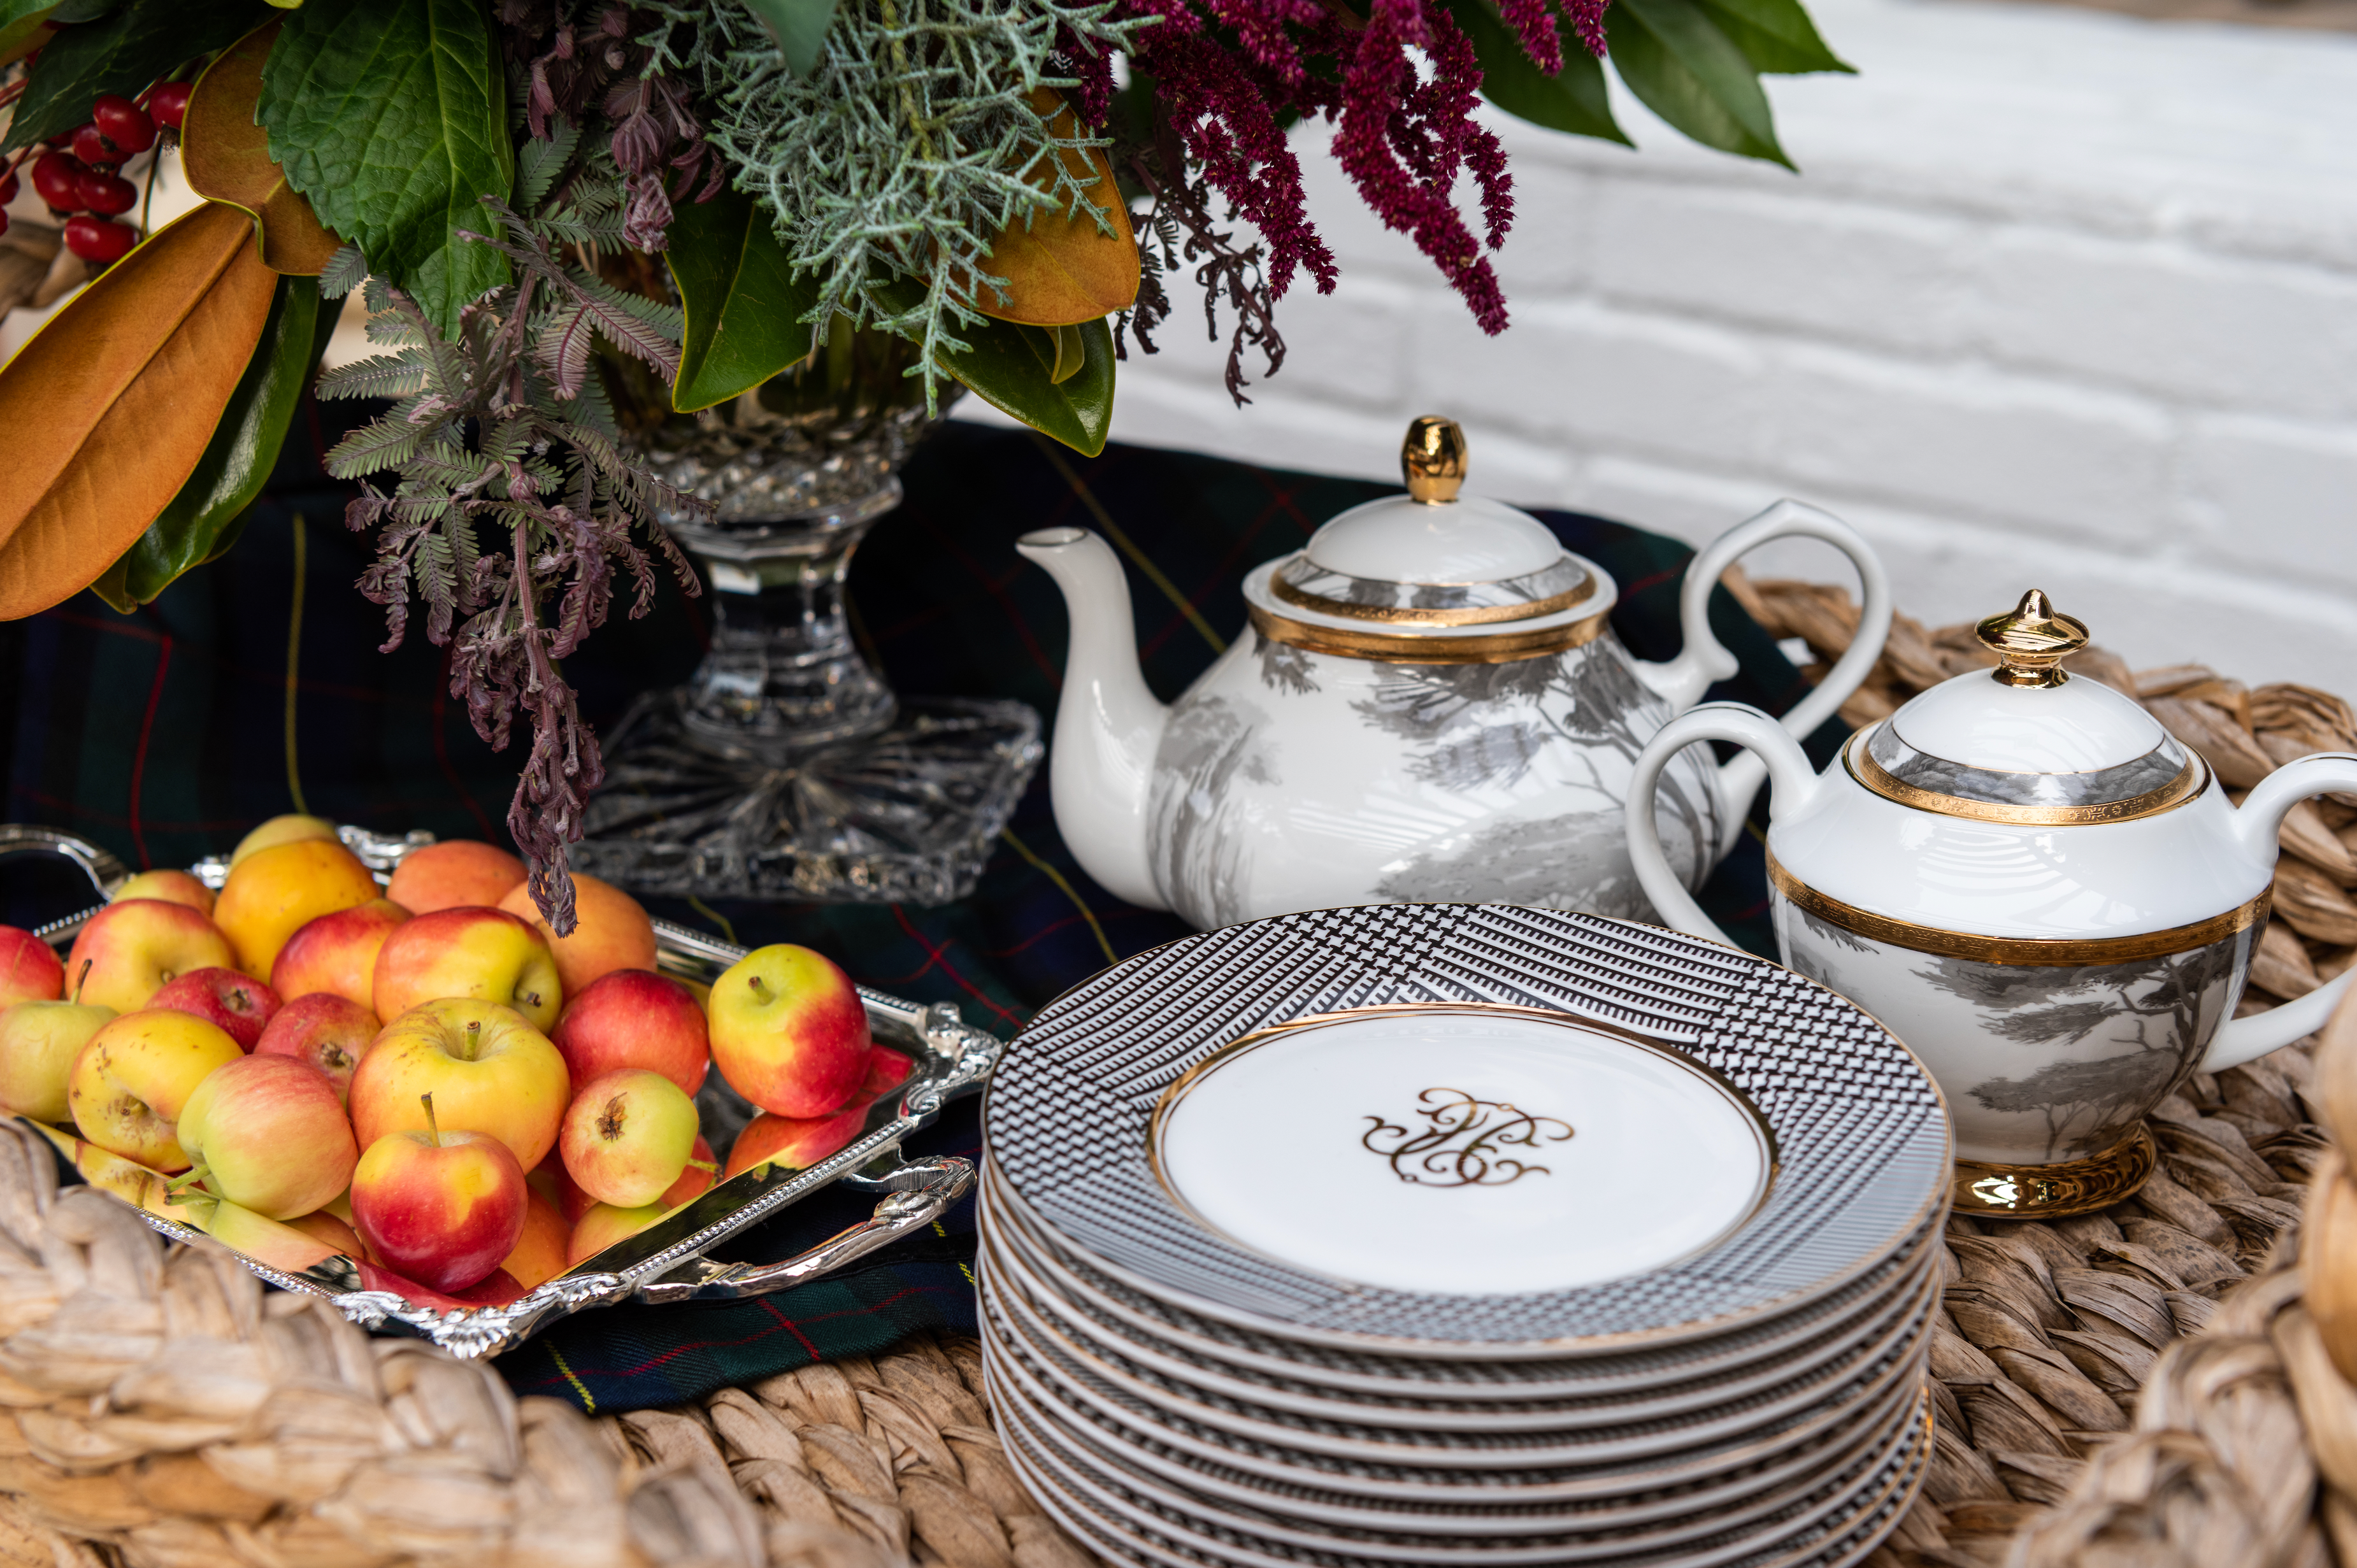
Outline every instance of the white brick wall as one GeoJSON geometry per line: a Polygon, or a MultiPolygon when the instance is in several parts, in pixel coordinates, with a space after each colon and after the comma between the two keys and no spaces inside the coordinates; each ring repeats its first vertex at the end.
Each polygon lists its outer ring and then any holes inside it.
{"type": "MultiPolygon", "coordinates": [[[[2249,680],[2304,679],[2357,698],[2357,38],[2144,21],[2059,8],[1939,0],[1816,0],[1826,36],[1865,74],[1770,84],[1798,177],[1694,149],[1622,100],[1640,154],[1498,122],[1513,149],[1521,220],[1501,260],[1515,325],[1486,340],[1411,246],[1367,217],[1318,145],[1305,148],[1316,213],[1345,274],[1333,296],[1296,294],[1279,310],[1293,357],[1241,413],[1219,391],[1217,357],[1182,309],[1158,358],[1124,366],[1115,438],[1232,452],[1286,467],[1389,476],[1405,418],[1447,411],[1470,426],[1477,487],[1528,503],[1584,508],[1700,542],[1782,493],[1825,504],[1875,537],[1910,611],[1938,624],[2000,608],[2034,582],[2137,664],[2201,658],[2249,680]]],[[[1840,569],[1816,547],[1780,547],[1755,568],[1832,578],[1840,569]]]]}

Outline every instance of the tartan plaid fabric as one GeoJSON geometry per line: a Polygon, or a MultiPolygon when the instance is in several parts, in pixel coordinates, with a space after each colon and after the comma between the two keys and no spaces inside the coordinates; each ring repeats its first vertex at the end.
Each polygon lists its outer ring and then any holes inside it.
{"type": "MultiPolygon", "coordinates": [[[[370,548],[340,524],[350,489],[324,477],[318,457],[340,433],[334,410],[307,405],[269,490],[231,554],[188,575],[135,617],[119,617],[89,596],[0,629],[0,668],[16,709],[1,734],[10,820],[58,825],[106,845],[135,867],[179,865],[228,847],[256,821],[296,808],[371,827],[507,841],[502,822],[522,747],[491,753],[447,694],[446,659],[420,635],[383,655],[382,614],[352,591],[370,548]]],[[[1011,550],[1019,533],[1064,522],[1099,529],[1128,557],[1147,681],[1167,697],[1181,692],[1245,621],[1238,582],[1247,566],[1297,547],[1324,520],[1393,486],[1277,471],[1199,456],[1117,446],[1088,461],[1027,433],[952,423],[909,466],[906,503],[864,545],[851,574],[856,633],[897,689],[912,693],[1019,697],[1051,716],[1060,680],[1066,618],[1055,587],[1011,550]]],[[[1089,881],[1056,835],[1042,768],[973,898],[942,908],[651,900],[658,913],[754,943],[793,940],[829,952],[860,982],[913,998],[958,1002],[968,1018],[1007,1036],[1039,1006],[1103,964],[1184,933],[1175,918],[1123,905],[1089,881]]],[[[516,1386],[613,1410],[667,1403],[827,1356],[870,1352],[920,1326],[972,1328],[970,1219],[954,1215],[935,1237],[912,1239],[842,1274],[767,1300],[698,1308],[619,1309],[577,1316],[506,1359],[516,1386]]],[[[592,722],[610,723],[637,691],[685,679],[704,645],[703,606],[667,584],[643,620],[615,617],[566,667],[592,722]]],[[[1675,541],[1594,517],[1548,511],[1538,515],[1620,584],[1614,629],[1640,658],[1675,653],[1678,582],[1691,551],[1675,541]]],[[[1711,693],[1781,712],[1805,688],[1771,640],[1719,589],[1712,624],[1743,668],[1711,693]]],[[[1760,840],[1753,832],[1712,878],[1702,901],[1745,946],[1771,953],[1760,840]]],[[[0,918],[30,925],[88,902],[70,877],[16,862],[0,882],[0,918]]],[[[864,1208],[846,1196],[802,1205],[747,1242],[742,1256],[780,1259],[849,1224],[864,1208]]],[[[974,1144],[970,1107],[928,1135],[945,1151],[974,1144]]],[[[1822,766],[1844,733],[1829,724],[1809,748],[1822,766]]]]}

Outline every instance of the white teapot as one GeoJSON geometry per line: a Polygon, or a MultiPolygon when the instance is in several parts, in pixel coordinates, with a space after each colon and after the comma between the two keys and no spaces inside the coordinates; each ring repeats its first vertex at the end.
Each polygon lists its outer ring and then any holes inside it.
{"type": "MultiPolygon", "coordinates": [[[[1867,543],[1842,521],[1787,499],[1721,537],[1691,563],[1681,596],[1682,653],[1664,664],[1634,660],[1609,628],[1616,585],[1524,511],[1479,497],[1459,498],[1466,446],[1454,422],[1428,417],[1411,425],[1402,458],[1410,494],[1367,502],[1329,521],[1300,552],[1256,566],[1243,584],[1252,625],[1172,707],[1155,700],[1139,671],[1129,593],[1119,558],[1097,534],[1068,526],[1027,533],[1017,547],[1056,578],[1072,626],[1050,760],[1051,796],[1060,834],[1082,867],[1117,897],[1175,912],[1202,929],[1302,909],[1386,901],[1496,900],[1622,915],[1650,914],[1628,862],[1621,808],[1641,747],[1659,727],[1738,666],[1706,625],[1708,591],[1733,560],[1769,539],[1802,534],[1832,542],[1850,556],[1863,577],[1865,609],[1857,643],[1783,724],[1806,736],[1862,682],[1878,653],[1891,618],[1887,578],[1867,543]]],[[[1658,782],[1682,873],[1698,881],[1731,844],[1764,770],[1743,756],[1723,768],[1682,758],[1658,782]]]]}
{"type": "Polygon", "coordinates": [[[2190,1076],[2245,1062],[2318,1029],[2351,983],[2347,972],[2300,1000],[2241,1019],[2233,1016],[2268,908],[2280,824],[2294,803],[2319,793],[2357,789],[2357,755],[2313,754],[2279,767],[2234,808],[2206,764],[2129,697],[2090,680],[2072,681],[2058,661],[2086,644],[2087,629],[2032,590],[2013,612],[1980,622],[1978,635],[2002,662],[1935,686],[1855,736],[1821,777],[1772,719],[1739,704],[1706,704],[1670,723],[1650,743],[1636,770],[1628,822],[1636,875],[1668,923],[1692,934],[1726,940],[1687,892],[1685,869],[1665,854],[1644,801],[1646,786],[1695,741],[1733,740],[1764,757],[1772,789],[1767,845],[1774,926],[1785,963],[1855,1001],[1913,1048],[1943,1086],[1957,1132],[1956,1208],[1967,1214],[2057,1218],[2126,1198],[2152,1169],[2155,1148],[2141,1118],[2190,1076]]]}

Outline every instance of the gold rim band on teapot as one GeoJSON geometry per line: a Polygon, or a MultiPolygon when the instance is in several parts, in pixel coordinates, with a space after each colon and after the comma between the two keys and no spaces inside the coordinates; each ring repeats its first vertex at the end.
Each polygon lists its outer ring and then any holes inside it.
{"type": "Polygon", "coordinates": [[[2205,919],[2159,930],[2114,938],[2084,939],[2001,938],[1931,927],[1874,914],[1826,895],[1793,877],[1769,849],[1765,852],[1766,869],[1772,884],[1796,908],[1855,935],[1939,957],[1956,958],[2005,967],[2074,967],[2128,962],[2191,951],[2234,935],[2267,918],[2273,886],[2240,906],[2205,919]]]}
{"type": "Polygon", "coordinates": [[[1258,605],[1247,603],[1248,616],[1254,629],[1273,641],[1323,654],[1392,663],[1437,665],[1509,662],[1562,652],[1595,640],[1609,626],[1609,609],[1562,625],[1526,631],[1469,636],[1419,637],[1324,627],[1281,616],[1258,605]]]}
{"type": "Polygon", "coordinates": [[[2040,806],[1965,799],[1918,788],[1892,776],[1868,753],[1862,731],[1859,742],[1844,746],[1843,765],[1862,787],[1894,802],[1928,812],[1975,821],[2022,826],[2072,826],[2135,821],[2173,810],[2199,795],[2209,781],[2208,772],[2192,753],[2174,779],[2158,788],[2124,800],[2075,805],[2040,806]]]}

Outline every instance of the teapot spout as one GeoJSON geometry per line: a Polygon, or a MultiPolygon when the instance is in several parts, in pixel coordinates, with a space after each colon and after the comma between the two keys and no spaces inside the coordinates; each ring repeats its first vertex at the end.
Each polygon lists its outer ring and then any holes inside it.
{"type": "Polygon", "coordinates": [[[1051,800],[1060,833],[1082,867],[1110,893],[1132,904],[1155,910],[1169,908],[1150,871],[1146,812],[1151,769],[1169,710],[1152,696],[1140,670],[1129,589],[1119,558],[1102,537],[1083,529],[1060,527],[1035,531],[1018,539],[1017,551],[1049,572],[1064,596],[1071,624],[1070,647],[1049,759],[1051,800]]]}

